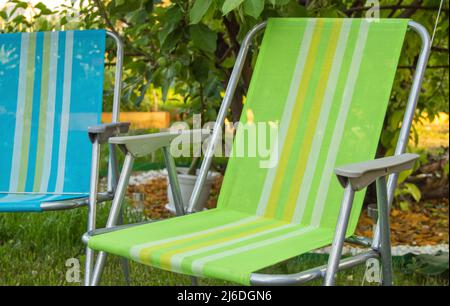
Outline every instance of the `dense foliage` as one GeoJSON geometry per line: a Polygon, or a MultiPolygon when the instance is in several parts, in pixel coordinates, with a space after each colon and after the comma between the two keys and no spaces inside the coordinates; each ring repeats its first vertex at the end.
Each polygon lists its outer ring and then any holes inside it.
{"type": "MultiPolygon", "coordinates": [[[[425,25],[431,33],[438,13],[439,0],[385,0],[379,1],[347,0],[199,0],[192,1],[178,0],[167,1],[145,0],[79,0],[50,11],[43,3],[32,5],[24,1],[9,1],[0,12],[0,32],[49,30],[54,29],[106,28],[118,33],[124,38],[126,52],[123,100],[125,109],[148,109],[148,101],[153,100],[157,91],[162,100],[175,99],[182,100],[188,113],[201,113],[204,120],[213,120],[221,101],[221,95],[227,82],[242,39],[246,32],[259,22],[271,16],[296,17],[314,16],[333,17],[357,17],[374,15],[372,7],[380,2],[380,16],[391,18],[411,18],[425,25]]],[[[418,107],[418,114],[432,116],[442,111],[448,112],[448,5],[447,0],[438,24],[431,57],[418,107]]],[[[408,34],[395,85],[382,138],[383,151],[391,151],[395,144],[418,54],[419,39],[414,35],[408,34]]],[[[242,100],[251,77],[255,56],[251,57],[244,67],[242,80],[231,108],[230,119],[237,122],[242,108],[242,100]]],[[[112,70],[107,76],[107,101],[111,101],[112,70]]],[[[114,52],[108,52],[109,64],[114,65],[114,52]]],[[[112,51],[112,43],[107,50],[112,51]]]]}

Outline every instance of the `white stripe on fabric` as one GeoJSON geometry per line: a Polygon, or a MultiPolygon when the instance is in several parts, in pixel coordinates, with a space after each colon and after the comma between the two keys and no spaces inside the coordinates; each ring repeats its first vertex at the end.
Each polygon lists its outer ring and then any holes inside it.
{"type": "Polygon", "coordinates": [[[24,202],[31,200],[38,200],[46,197],[48,195],[42,195],[30,194],[26,195],[20,194],[7,194],[5,197],[1,198],[0,199],[0,203],[7,203],[15,201],[24,202]]]}
{"type": "Polygon", "coordinates": [[[21,46],[19,70],[19,78],[18,89],[17,104],[14,140],[12,166],[10,176],[10,180],[9,191],[12,192],[17,191],[19,178],[21,154],[21,150],[23,138],[24,119],[24,115],[26,92],[27,76],[28,54],[30,39],[30,33],[23,33],[21,36],[21,46]]]}
{"type": "Polygon", "coordinates": [[[313,141],[306,168],[304,173],[301,188],[297,200],[296,207],[292,221],[295,223],[299,223],[302,219],[307,203],[319,156],[320,148],[321,148],[332,104],[335,94],[337,84],[341,70],[350,30],[351,29],[352,19],[344,19],[335,53],[324,97],[323,103],[318,120],[316,130],[314,133],[313,141]]]}
{"type": "Polygon", "coordinates": [[[57,192],[62,193],[64,188],[65,170],[66,155],[68,136],[68,132],[70,113],[70,107],[72,75],[73,46],[73,38],[75,32],[71,31],[66,32],[65,50],[64,71],[63,95],[60,130],[60,136],[58,160],[58,169],[56,185],[55,190],[57,192]]]}
{"type": "Polygon", "coordinates": [[[293,224],[288,224],[279,227],[266,230],[253,234],[242,237],[228,241],[223,242],[200,248],[186,252],[174,255],[171,259],[171,267],[173,271],[181,271],[181,264],[183,259],[187,257],[196,255],[198,254],[207,252],[224,247],[239,243],[244,241],[259,237],[264,235],[268,235],[282,230],[297,226],[293,224]]]}
{"type": "Polygon", "coordinates": [[[244,246],[229,250],[219,253],[207,256],[193,261],[191,267],[192,265],[192,272],[195,274],[200,276],[203,275],[203,269],[206,263],[241,253],[249,251],[272,244],[309,232],[316,228],[310,227],[305,227],[298,230],[282,235],[265,240],[249,244],[244,246]]]}
{"type": "Polygon", "coordinates": [[[44,150],[42,176],[41,184],[38,192],[44,192],[48,191],[48,185],[50,176],[51,168],[53,140],[54,136],[55,105],[57,81],[58,46],[58,32],[52,32],[50,38],[50,58],[49,69],[48,94],[46,120],[45,143],[44,150]]]}
{"type": "Polygon", "coordinates": [[[322,218],[326,199],[328,195],[328,190],[333,174],[333,170],[337,156],[341,141],[350,106],[353,99],[353,95],[355,87],[359,74],[361,64],[370,26],[370,22],[362,20],[361,23],[355,48],[353,53],[352,60],[345,87],[339,112],[332,137],[320,183],[312,215],[311,224],[313,226],[319,226],[322,218]]]}
{"type": "Polygon", "coordinates": [[[188,234],[178,236],[164,239],[146,243],[140,244],[132,247],[130,251],[130,256],[136,259],[140,259],[140,253],[143,249],[155,246],[161,244],[163,244],[175,241],[189,238],[210,233],[216,231],[240,225],[254,221],[261,218],[256,216],[250,216],[252,217],[247,217],[235,222],[230,223],[220,226],[188,234]]]}
{"type": "Polygon", "coordinates": [[[19,195],[22,194],[26,194],[30,195],[33,194],[37,195],[41,194],[46,195],[87,195],[90,193],[86,192],[67,192],[63,193],[49,192],[36,192],[32,191],[28,192],[24,191],[25,192],[8,192],[8,194],[15,194],[19,195]]]}
{"type": "MultiPolygon", "coordinates": [[[[292,111],[295,105],[297,96],[302,78],[306,61],[310,47],[316,22],[316,19],[309,19],[300,46],[295,69],[293,74],[293,78],[291,83],[287,100],[281,120],[280,127],[278,145],[272,149],[278,150],[278,159],[281,155],[281,152],[284,145],[288,129],[291,122],[292,111]]],[[[264,215],[268,201],[276,175],[278,169],[278,165],[269,169],[265,180],[264,185],[258,206],[256,214],[260,216],[264,215]]],[[[273,151],[270,156],[273,156],[273,151]]]]}

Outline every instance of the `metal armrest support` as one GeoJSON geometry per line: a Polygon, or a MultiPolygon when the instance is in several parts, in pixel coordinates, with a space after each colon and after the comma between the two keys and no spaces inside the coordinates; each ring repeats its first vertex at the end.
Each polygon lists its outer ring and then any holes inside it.
{"type": "Polygon", "coordinates": [[[386,176],[412,168],[415,161],[419,156],[415,154],[401,154],[399,155],[378,159],[371,161],[352,164],[336,168],[335,171],[339,181],[345,190],[339,215],[337,222],[335,233],[326,271],[324,275],[324,285],[334,285],[334,277],[339,268],[341,255],[351,211],[355,192],[364,188],[376,180],[377,188],[377,200],[379,215],[380,226],[382,229],[382,239],[381,246],[375,245],[372,241],[372,249],[376,251],[380,250],[380,255],[382,259],[383,279],[384,284],[392,284],[392,269],[390,245],[389,222],[389,212],[387,196],[386,176]]]}
{"type": "Polygon", "coordinates": [[[88,134],[91,141],[93,144],[97,140],[99,144],[103,144],[107,142],[110,137],[116,136],[121,133],[125,133],[128,132],[130,124],[129,122],[118,122],[114,123],[110,123],[93,126],[88,128],[88,134]]]}
{"type": "MultiPolygon", "coordinates": [[[[126,189],[132,169],[135,158],[149,154],[159,149],[162,149],[168,172],[169,181],[172,187],[172,194],[174,198],[175,206],[178,215],[183,215],[184,211],[180,189],[178,182],[175,165],[173,157],[170,153],[170,145],[176,138],[182,143],[200,143],[207,136],[209,136],[209,131],[200,129],[186,131],[158,133],[134,136],[113,137],[109,139],[109,144],[118,146],[125,154],[124,164],[117,184],[117,189],[111,205],[110,213],[105,228],[96,232],[89,231],[83,237],[83,241],[87,242],[90,236],[97,234],[104,233],[119,229],[117,225],[126,189]]],[[[104,252],[99,252],[89,284],[96,285],[100,282],[101,273],[105,263],[107,254],[104,252]]],[[[136,225],[129,225],[120,228],[124,228],[136,225]]]]}
{"type": "Polygon", "coordinates": [[[411,154],[408,153],[404,154],[377,159],[370,161],[346,165],[336,168],[335,172],[340,183],[345,188],[349,182],[353,190],[358,191],[366,187],[380,177],[389,175],[393,173],[397,173],[413,168],[414,162],[420,157],[416,154],[411,154]]]}
{"type": "MultiPolygon", "coordinates": [[[[66,210],[88,205],[89,203],[89,197],[82,197],[80,198],[48,202],[43,202],[40,206],[43,211],[47,211],[66,210]]],[[[101,192],[103,193],[98,193],[97,198],[97,203],[108,201],[113,199],[113,194],[108,192],[101,192]]]]}
{"type": "Polygon", "coordinates": [[[135,157],[141,157],[154,152],[164,147],[168,147],[174,139],[179,137],[180,142],[187,143],[200,143],[205,137],[209,136],[209,132],[206,130],[199,129],[195,130],[156,133],[134,136],[111,137],[108,143],[117,145],[126,151],[130,153],[135,157]]]}

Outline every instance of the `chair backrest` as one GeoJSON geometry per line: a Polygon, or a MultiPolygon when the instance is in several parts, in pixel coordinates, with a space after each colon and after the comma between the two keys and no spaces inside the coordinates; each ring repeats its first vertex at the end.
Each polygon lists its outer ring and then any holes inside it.
{"type": "MultiPolygon", "coordinates": [[[[233,155],[229,161],[218,203],[218,208],[227,208],[298,224],[330,228],[334,228],[342,197],[343,191],[334,174],[334,166],[374,159],[407,26],[408,20],[382,20],[371,22],[361,19],[269,19],[264,35],[233,148],[233,155]],[[260,122],[277,127],[276,140],[271,146],[272,156],[278,157],[272,168],[266,157],[259,153],[254,157],[237,157],[238,145],[245,142],[252,127],[262,134],[270,128],[260,129],[260,122]]],[[[361,209],[364,193],[356,194],[349,230],[353,231],[361,209]]],[[[258,136],[258,145],[270,139],[258,136]]]]}
{"type": "Polygon", "coordinates": [[[87,132],[88,126],[100,123],[103,89],[105,43],[105,30],[88,30],[86,31],[71,31],[1,34],[0,39],[0,186],[0,192],[13,193],[33,192],[38,193],[86,193],[89,189],[89,177],[91,161],[91,146],[87,132]]]}

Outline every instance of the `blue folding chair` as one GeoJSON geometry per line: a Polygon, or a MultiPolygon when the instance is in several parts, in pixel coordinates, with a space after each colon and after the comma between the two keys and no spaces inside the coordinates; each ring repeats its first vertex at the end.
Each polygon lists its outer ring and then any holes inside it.
{"type": "MultiPolygon", "coordinates": [[[[70,209],[88,205],[88,229],[95,229],[95,207],[98,202],[112,199],[115,191],[117,174],[115,149],[110,147],[108,187],[106,192],[98,193],[98,182],[100,145],[107,142],[109,137],[128,131],[129,123],[118,123],[119,114],[123,53],[123,44],[116,34],[102,30],[87,30],[83,31],[68,31],[0,34],[0,201],[0,212],[37,212],[70,209]],[[100,120],[102,111],[105,45],[106,35],[113,38],[117,46],[117,58],[113,106],[113,118],[112,123],[100,125],[100,120]]],[[[87,249],[86,270],[86,279],[89,280],[93,257],[93,253],[87,249]]]]}

